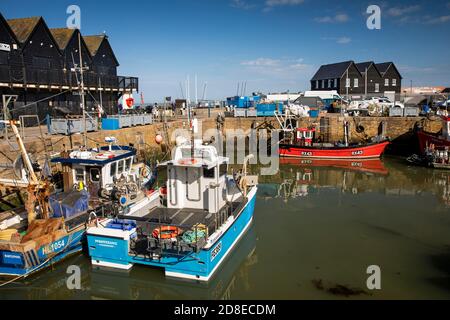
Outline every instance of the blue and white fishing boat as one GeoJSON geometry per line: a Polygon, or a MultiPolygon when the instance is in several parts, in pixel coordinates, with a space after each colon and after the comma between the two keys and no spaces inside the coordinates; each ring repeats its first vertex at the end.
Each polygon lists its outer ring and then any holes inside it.
{"type": "Polygon", "coordinates": [[[98,218],[116,214],[135,214],[155,206],[159,199],[158,191],[146,192],[144,186],[151,171],[142,164],[134,165],[136,150],[130,147],[113,146],[114,139],[109,139],[110,145],[102,148],[64,152],[52,162],[62,165],[64,190],[55,193],[49,180],[38,177],[29,158],[15,124],[10,122],[22,152],[21,156],[23,165],[20,169],[21,175],[20,179],[1,179],[0,184],[27,189],[28,197],[24,208],[6,212],[0,214],[0,276],[15,277],[25,277],[82,250],[86,227],[98,218]]]}
{"type": "Polygon", "coordinates": [[[166,276],[171,277],[206,281],[210,279],[233,249],[252,223],[257,189],[257,177],[246,175],[247,156],[242,172],[239,176],[229,177],[227,173],[229,159],[218,155],[216,148],[211,145],[203,145],[200,140],[193,143],[180,143],[174,150],[172,160],[159,165],[167,169],[167,199],[143,215],[137,214],[122,216],[101,222],[95,227],[88,228],[87,233],[89,253],[93,265],[128,270],[135,264],[164,268],[166,276]]]}

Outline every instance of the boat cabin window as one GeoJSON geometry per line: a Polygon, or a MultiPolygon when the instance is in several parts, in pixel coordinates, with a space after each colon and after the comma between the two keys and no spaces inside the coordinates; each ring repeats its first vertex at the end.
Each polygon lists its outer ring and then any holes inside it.
{"type": "Polygon", "coordinates": [[[222,163],[219,168],[219,176],[223,176],[227,174],[227,163],[222,163]]]}
{"type": "Polygon", "coordinates": [[[116,161],[115,163],[114,161],[112,164],[111,162],[110,172],[110,176],[113,177],[116,175],[117,165],[116,161]]]}
{"type": "Polygon", "coordinates": [[[91,182],[99,182],[100,180],[100,170],[97,168],[91,168],[90,171],[90,178],[91,182]]]}
{"type": "Polygon", "coordinates": [[[122,160],[118,162],[118,174],[122,174],[124,170],[124,160],[122,160]]]}
{"type": "Polygon", "coordinates": [[[78,169],[75,169],[75,178],[77,182],[84,182],[84,169],[80,168],[76,168],[78,169]]]}
{"type": "MultiPolygon", "coordinates": [[[[208,161],[212,161],[212,156],[210,150],[200,149],[194,149],[194,158],[199,159],[203,159],[208,161]]],[[[191,148],[183,148],[181,149],[182,153],[182,158],[184,159],[188,159],[192,157],[192,153],[191,148]]]]}
{"type": "Polygon", "coordinates": [[[132,158],[129,158],[125,160],[125,170],[128,171],[132,168],[131,167],[132,158]]]}
{"type": "Polygon", "coordinates": [[[203,176],[206,178],[214,178],[215,176],[215,169],[214,167],[210,169],[204,168],[203,169],[203,176]]]}

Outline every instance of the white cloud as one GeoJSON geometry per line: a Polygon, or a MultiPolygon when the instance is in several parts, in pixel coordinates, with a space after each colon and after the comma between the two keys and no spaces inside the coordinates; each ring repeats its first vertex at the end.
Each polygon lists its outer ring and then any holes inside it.
{"type": "Polygon", "coordinates": [[[265,3],[265,5],[263,9],[263,12],[268,12],[272,10],[273,10],[274,7],[285,6],[294,6],[299,5],[304,3],[304,0],[266,0],[265,3]]]}
{"type": "Polygon", "coordinates": [[[240,64],[246,66],[261,67],[272,67],[277,66],[280,64],[280,60],[278,60],[267,58],[258,58],[258,59],[247,61],[240,62],[242,63],[240,64]]]}
{"type": "Polygon", "coordinates": [[[411,5],[413,6],[397,7],[393,7],[387,10],[387,14],[390,16],[394,17],[398,17],[415,12],[421,9],[420,5],[411,5]]]}
{"type": "Polygon", "coordinates": [[[447,16],[432,17],[428,19],[427,19],[426,23],[431,24],[435,24],[446,23],[450,21],[450,15],[445,15],[447,16]]]}
{"type": "Polygon", "coordinates": [[[232,0],[230,5],[235,8],[242,9],[246,10],[254,8],[256,6],[253,4],[251,4],[244,0],[232,0]]]}
{"type": "Polygon", "coordinates": [[[277,6],[296,5],[302,4],[305,1],[303,0],[266,0],[266,6],[274,7],[277,6]]]}
{"type": "Polygon", "coordinates": [[[330,16],[318,17],[314,19],[314,20],[319,23],[344,23],[348,21],[349,21],[349,16],[346,14],[338,14],[334,16],[330,16]]]}
{"type": "Polygon", "coordinates": [[[349,44],[351,42],[351,38],[347,37],[341,37],[336,39],[336,43],[341,44],[349,44]]]}
{"type": "Polygon", "coordinates": [[[298,71],[312,72],[312,66],[304,63],[304,59],[300,58],[296,59],[286,58],[281,59],[261,58],[263,57],[252,60],[243,61],[239,64],[246,67],[250,70],[259,74],[268,75],[272,75],[280,77],[286,78],[287,74],[291,72],[298,71]]]}

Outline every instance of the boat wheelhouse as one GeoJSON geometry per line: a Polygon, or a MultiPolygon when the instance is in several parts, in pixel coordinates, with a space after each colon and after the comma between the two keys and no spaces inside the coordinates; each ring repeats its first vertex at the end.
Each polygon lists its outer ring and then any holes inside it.
{"type": "Polygon", "coordinates": [[[135,164],[136,151],[133,147],[114,145],[117,139],[110,137],[105,139],[110,145],[87,150],[82,149],[77,151],[63,153],[60,157],[52,159],[52,162],[61,164],[62,168],[64,185],[64,191],[67,192],[74,189],[84,189],[88,191],[90,196],[92,206],[99,206],[99,204],[113,200],[118,202],[124,208],[128,208],[130,212],[145,209],[152,203],[159,200],[159,194],[151,190],[144,192],[142,190],[151,177],[151,169],[143,163],[135,164]]]}
{"type": "Polygon", "coordinates": [[[252,221],[257,189],[257,177],[246,175],[246,164],[244,164],[243,174],[236,178],[227,176],[229,159],[218,155],[216,148],[210,145],[202,145],[200,140],[193,144],[181,144],[174,150],[172,160],[160,164],[167,170],[167,198],[166,205],[161,204],[150,210],[144,215],[135,214],[124,216],[102,222],[102,226],[92,227],[87,230],[89,253],[94,265],[128,270],[135,264],[140,264],[164,268],[166,276],[204,281],[208,281],[248,228],[252,221]]]}

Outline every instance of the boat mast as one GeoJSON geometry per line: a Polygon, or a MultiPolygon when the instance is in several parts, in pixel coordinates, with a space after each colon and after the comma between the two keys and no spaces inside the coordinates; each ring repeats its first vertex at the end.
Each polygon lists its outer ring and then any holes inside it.
{"type": "Polygon", "coordinates": [[[84,70],[82,57],[81,44],[81,34],[82,33],[78,32],[79,52],[79,60],[80,80],[80,86],[81,104],[80,104],[82,111],[84,128],[83,133],[84,145],[86,149],[87,147],[87,122],[86,118],[85,101],[84,80],[83,72],[84,70]]]}

